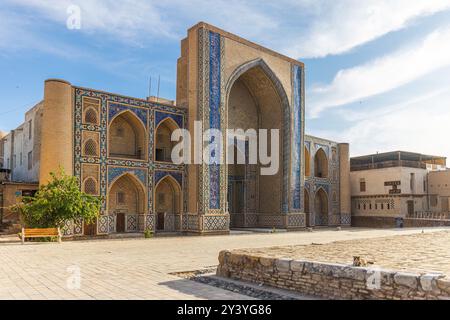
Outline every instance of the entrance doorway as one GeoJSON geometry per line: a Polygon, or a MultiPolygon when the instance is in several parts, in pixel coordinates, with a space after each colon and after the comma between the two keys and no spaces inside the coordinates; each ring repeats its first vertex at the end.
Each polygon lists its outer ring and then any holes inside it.
{"type": "Polygon", "coordinates": [[[134,174],[126,173],[117,179],[112,185],[110,189],[108,203],[110,212],[116,215],[116,233],[123,233],[127,231],[126,220],[127,215],[135,215],[144,214],[146,211],[146,199],[143,185],[134,174]]]}
{"type": "Polygon", "coordinates": [[[411,200],[407,201],[407,211],[409,216],[413,216],[415,211],[414,204],[414,200],[411,200]]]}
{"type": "Polygon", "coordinates": [[[155,190],[155,201],[156,223],[156,231],[175,231],[175,220],[178,214],[180,216],[182,204],[181,189],[179,183],[170,175],[166,175],[162,180],[157,183],[155,190]]]}

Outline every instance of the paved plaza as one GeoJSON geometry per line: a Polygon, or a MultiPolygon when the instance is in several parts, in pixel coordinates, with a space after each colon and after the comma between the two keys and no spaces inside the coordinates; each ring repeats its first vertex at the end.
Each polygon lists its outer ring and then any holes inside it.
{"type": "MultiPolygon", "coordinates": [[[[106,240],[65,242],[60,245],[53,243],[25,244],[0,242],[0,299],[228,299],[250,299],[246,296],[174,276],[170,273],[196,270],[217,265],[218,251],[225,249],[233,249],[316,244],[326,244],[334,241],[355,240],[354,245],[375,243],[374,238],[416,234],[418,239],[425,236],[427,246],[422,246],[420,250],[430,249],[431,255],[424,257],[428,262],[431,258],[449,260],[450,242],[446,240],[448,250],[445,255],[441,250],[434,250],[433,242],[443,242],[441,231],[450,229],[425,229],[425,235],[421,235],[422,229],[385,230],[345,229],[340,231],[330,230],[320,230],[312,232],[302,232],[263,234],[235,234],[228,236],[190,237],[174,237],[147,239],[106,240]],[[81,282],[77,282],[79,273],[81,282]]],[[[394,241],[395,248],[400,252],[414,252],[415,247],[403,247],[401,241],[394,241]]],[[[391,250],[393,245],[384,243],[382,247],[391,250]]],[[[327,246],[314,246],[318,252],[327,246]]],[[[409,255],[403,255],[406,261],[409,255]]]]}

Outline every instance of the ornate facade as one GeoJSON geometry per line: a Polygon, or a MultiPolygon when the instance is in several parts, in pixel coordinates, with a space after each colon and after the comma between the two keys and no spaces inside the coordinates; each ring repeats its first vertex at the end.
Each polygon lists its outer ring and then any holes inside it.
{"type": "Polygon", "coordinates": [[[126,232],[142,232],[146,230],[194,233],[227,233],[231,227],[301,229],[307,226],[350,225],[349,163],[348,145],[312,137],[305,136],[305,72],[303,63],[287,57],[204,23],[200,23],[188,30],[188,36],[181,42],[181,56],[178,61],[176,104],[165,100],[132,98],[75,86],[63,80],[49,79],[45,84],[41,133],[39,179],[41,184],[46,182],[50,172],[61,166],[69,173],[78,177],[82,191],[102,198],[101,213],[96,224],[89,226],[80,221],[68,222],[64,232],[66,236],[89,235],[103,235],[126,232]],[[279,167],[277,174],[267,176],[258,174],[265,165],[235,165],[223,164],[228,151],[209,155],[216,160],[209,164],[174,165],[169,157],[174,144],[169,139],[174,129],[183,128],[193,133],[196,120],[202,124],[203,129],[217,129],[224,132],[228,129],[279,129],[279,167]]]}

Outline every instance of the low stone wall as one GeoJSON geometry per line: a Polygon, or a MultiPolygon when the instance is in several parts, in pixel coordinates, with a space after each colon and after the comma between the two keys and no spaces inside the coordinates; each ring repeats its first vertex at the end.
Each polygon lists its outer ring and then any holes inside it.
{"type": "MultiPolygon", "coordinates": [[[[352,216],[352,227],[378,228],[396,228],[398,227],[396,219],[393,217],[362,216],[361,216],[352,216]]],[[[426,219],[404,218],[403,221],[403,228],[422,227],[439,227],[450,226],[450,220],[426,219]]]]}
{"type": "Polygon", "coordinates": [[[423,219],[405,218],[404,221],[404,226],[407,227],[441,227],[450,226],[450,220],[446,220],[428,219],[423,219]]]}
{"type": "Polygon", "coordinates": [[[237,252],[227,251],[222,251],[219,256],[219,265],[217,271],[217,275],[234,279],[248,281],[269,286],[297,291],[302,294],[333,299],[412,299],[416,300],[435,299],[450,299],[450,279],[445,278],[444,274],[417,274],[372,268],[362,268],[337,264],[323,263],[258,256],[253,256],[237,252]]]}

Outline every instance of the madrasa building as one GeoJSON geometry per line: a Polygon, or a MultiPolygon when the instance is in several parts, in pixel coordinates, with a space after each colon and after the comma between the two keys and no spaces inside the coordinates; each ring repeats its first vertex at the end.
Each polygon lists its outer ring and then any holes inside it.
{"type": "Polygon", "coordinates": [[[78,177],[81,191],[101,197],[102,207],[95,225],[86,225],[82,220],[68,221],[63,231],[66,237],[107,235],[119,233],[136,233],[152,230],[156,232],[177,232],[189,234],[223,234],[235,228],[270,228],[292,230],[323,226],[349,226],[351,222],[351,211],[349,145],[305,135],[305,67],[303,63],[205,23],[199,23],[188,30],[188,36],[181,41],[181,55],[177,63],[176,102],[154,97],[142,99],[81,87],[60,79],[48,79],[44,85],[43,100],[26,113],[26,121],[18,128],[0,138],[0,166],[1,170],[0,201],[3,223],[16,223],[18,218],[7,208],[48,181],[51,173],[62,167],[66,173],[78,177]],[[273,175],[260,175],[261,164],[174,164],[170,154],[175,145],[170,136],[174,130],[181,128],[193,132],[197,121],[206,129],[279,129],[279,171],[273,175]]]}

